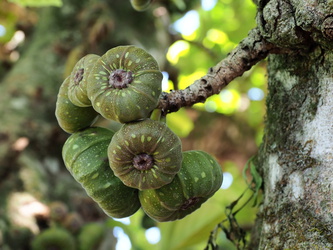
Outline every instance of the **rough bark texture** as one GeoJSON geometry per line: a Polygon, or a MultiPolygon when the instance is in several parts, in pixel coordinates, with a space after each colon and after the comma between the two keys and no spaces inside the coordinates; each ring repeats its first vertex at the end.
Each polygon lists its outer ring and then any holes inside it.
{"type": "Polygon", "coordinates": [[[269,96],[267,100],[267,112],[266,133],[259,157],[265,183],[264,190],[264,199],[259,216],[261,229],[259,249],[333,249],[333,243],[333,178],[332,174],[333,168],[333,156],[332,152],[333,132],[332,106],[333,80],[329,69],[333,59],[333,53],[325,53],[321,59],[324,63],[320,66],[307,56],[296,55],[270,56],[269,61],[270,82],[269,87],[269,96]]]}
{"type": "Polygon", "coordinates": [[[200,79],[196,81],[184,90],[172,91],[168,93],[163,92],[158,107],[165,113],[178,111],[182,107],[191,106],[196,103],[203,102],[212,95],[217,94],[234,79],[240,76],[258,62],[266,57],[272,51],[276,50],[275,46],[263,39],[258,29],[252,29],[249,33],[248,37],[243,40],[228,56],[212,68],[210,68],[208,73],[200,79]]]}
{"type": "Polygon", "coordinates": [[[266,129],[263,143],[258,156],[258,167],[264,178],[264,199],[259,212],[251,249],[333,249],[333,139],[333,88],[332,67],[333,59],[331,29],[332,1],[301,1],[259,1],[259,8],[258,21],[262,35],[271,42],[281,46],[296,49],[294,53],[286,55],[269,55],[269,94],[267,98],[267,108],[266,129]]]}

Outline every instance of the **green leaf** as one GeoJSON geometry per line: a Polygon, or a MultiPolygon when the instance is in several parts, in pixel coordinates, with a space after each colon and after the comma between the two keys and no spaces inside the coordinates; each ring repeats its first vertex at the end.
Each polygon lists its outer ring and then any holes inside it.
{"type": "Polygon", "coordinates": [[[253,162],[254,156],[252,156],[248,161],[245,166],[243,172],[243,176],[246,181],[247,181],[246,172],[248,169],[249,167],[250,169],[250,173],[252,177],[252,180],[250,184],[248,183],[249,186],[254,193],[254,202],[253,206],[256,206],[258,197],[259,191],[262,185],[262,178],[258,172],[254,163],[253,162]],[[251,187],[252,182],[255,186],[253,187],[251,187]]]}
{"type": "Polygon", "coordinates": [[[252,162],[253,157],[253,155],[246,163],[242,172],[243,179],[245,180],[248,186],[250,186],[250,184],[248,182],[246,173],[249,167],[251,160],[252,162]]]}
{"type": "Polygon", "coordinates": [[[262,178],[258,172],[257,173],[256,167],[251,160],[250,167],[250,172],[253,178],[253,182],[255,183],[255,187],[254,202],[253,206],[256,206],[257,202],[258,194],[260,189],[262,185],[262,178]]]}
{"type": "Polygon", "coordinates": [[[61,7],[62,5],[62,0],[9,0],[9,1],[22,6],[27,7],[39,7],[52,6],[61,7]]]}
{"type": "Polygon", "coordinates": [[[260,188],[262,184],[262,178],[256,169],[256,167],[251,160],[250,165],[250,172],[253,178],[253,180],[256,185],[256,190],[257,192],[260,188]]]}

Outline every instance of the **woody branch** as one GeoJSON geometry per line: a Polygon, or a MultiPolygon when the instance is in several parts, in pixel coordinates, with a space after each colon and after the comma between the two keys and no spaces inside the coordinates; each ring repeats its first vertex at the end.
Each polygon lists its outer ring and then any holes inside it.
{"type": "Polygon", "coordinates": [[[204,76],[197,80],[185,89],[172,91],[170,93],[162,92],[159,102],[158,107],[164,114],[178,111],[181,107],[192,106],[193,104],[203,102],[212,95],[217,94],[232,81],[232,80],[241,75],[262,59],[266,58],[268,54],[272,52],[277,53],[278,49],[272,44],[266,41],[260,34],[259,29],[255,28],[250,31],[248,36],[243,40],[240,43],[228,56],[213,67],[209,69],[209,72],[204,76]]]}

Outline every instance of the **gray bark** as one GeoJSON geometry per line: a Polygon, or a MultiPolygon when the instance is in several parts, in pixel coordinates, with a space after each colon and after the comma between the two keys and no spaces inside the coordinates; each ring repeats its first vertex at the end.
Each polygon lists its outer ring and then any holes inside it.
{"type": "Polygon", "coordinates": [[[259,156],[264,180],[264,200],[259,213],[261,228],[259,249],[333,249],[333,178],[332,174],[333,168],[333,156],[332,152],[333,144],[333,120],[332,116],[333,106],[333,81],[330,68],[333,58],[333,53],[324,53],[322,64],[318,65],[307,56],[294,55],[276,56],[269,56],[269,72],[270,76],[269,89],[270,94],[267,100],[267,111],[266,132],[259,156]]]}
{"type": "Polygon", "coordinates": [[[258,24],[263,36],[269,41],[281,47],[293,49],[295,52],[284,55],[269,55],[269,94],[267,98],[267,112],[265,136],[258,157],[258,167],[263,176],[264,182],[264,199],[259,212],[251,249],[333,249],[333,102],[333,89],[332,66],[333,61],[332,40],[332,1],[263,1],[259,2],[258,24]]]}

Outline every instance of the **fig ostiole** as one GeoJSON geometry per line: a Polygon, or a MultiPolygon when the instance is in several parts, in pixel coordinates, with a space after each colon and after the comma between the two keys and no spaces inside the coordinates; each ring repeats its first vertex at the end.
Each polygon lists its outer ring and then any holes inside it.
{"type": "Polygon", "coordinates": [[[109,216],[117,218],[121,218],[129,216],[135,213],[140,207],[140,203],[138,197],[138,190],[129,187],[123,184],[121,180],[115,176],[109,165],[107,154],[107,149],[114,132],[105,128],[97,127],[91,127],[71,135],[64,144],[62,154],[65,165],[76,181],[78,181],[86,191],[86,192],[104,211],[109,216]]]}
{"type": "Polygon", "coordinates": [[[94,64],[100,56],[93,54],[88,54],[80,59],[75,65],[71,73],[70,77],[70,81],[68,89],[68,97],[73,104],[80,107],[85,107],[92,106],[91,102],[87,95],[87,79],[90,71],[94,64]]]}
{"type": "Polygon", "coordinates": [[[114,135],[108,148],[108,155],[111,168],[118,177],[122,180],[125,185],[142,190],[147,189],[153,189],[158,188],[171,182],[180,169],[182,160],[181,143],[180,138],[170,130],[165,123],[148,119],[141,121],[125,124],[114,135]]]}
{"type": "Polygon", "coordinates": [[[183,159],[182,166],[179,172],[171,183],[158,189],[143,190],[139,192],[139,198],[144,212],[153,219],[160,222],[177,220],[183,218],[198,209],[205,202],[221,187],[223,176],[221,168],[215,159],[206,152],[193,150],[183,152],[183,159]]]}

